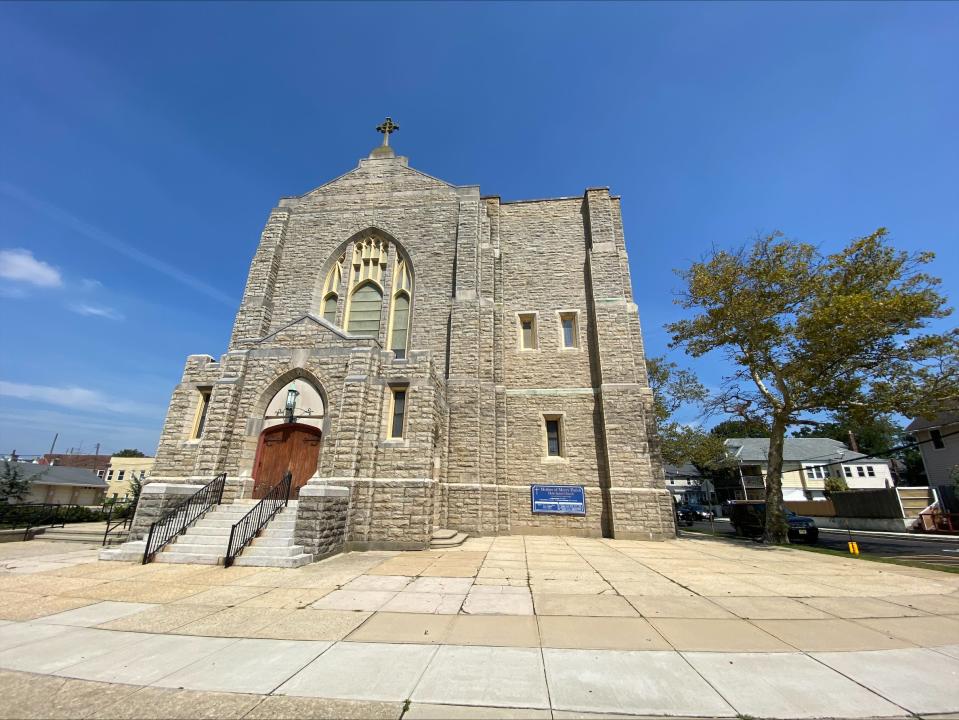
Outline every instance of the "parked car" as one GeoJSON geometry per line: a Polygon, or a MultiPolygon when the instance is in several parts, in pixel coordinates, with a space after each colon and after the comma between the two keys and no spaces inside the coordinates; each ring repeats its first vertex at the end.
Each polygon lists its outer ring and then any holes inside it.
{"type": "Polygon", "coordinates": [[[678,506],[676,512],[676,517],[677,525],[683,525],[688,527],[693,525],[697,518],[695,513],[687,506],[678,506]]]}
{"type": "Polygon", "coordinates": [[[711,509],[701,505],[695,504],[691,504],[686,507],[694,514],[696,520],[703,520],[707,521],[714,518],[714,514],[711,509]]]}
{"type": "MultiPolygon", "coordinates": [[[[766,506],[765,502],[754,502],[732,501],[730,505],[729,517],[733,528],[737,534],[747,537],[760,537],[765,531],[765,516],[766,506]]],[[[818,541],[819,530],[812,518],[799,515],[792,511],[787,509],[788,537],[791,542],[806,542],[812,544],[818,541]]]]}

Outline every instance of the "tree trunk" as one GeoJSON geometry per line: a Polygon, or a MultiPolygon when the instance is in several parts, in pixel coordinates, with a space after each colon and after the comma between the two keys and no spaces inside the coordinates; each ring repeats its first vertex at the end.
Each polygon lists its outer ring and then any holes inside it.
{"type": "Polygon", "coordinates": [[[774,415],[770,435],[770,440],[767,461],[766,492],[766,517],[764,536],[764,542],[772,544],[788,544],[788,525],[783,501],[782,484],[783,450],[786,426],[786,418],[779,415],[774,415]]]}

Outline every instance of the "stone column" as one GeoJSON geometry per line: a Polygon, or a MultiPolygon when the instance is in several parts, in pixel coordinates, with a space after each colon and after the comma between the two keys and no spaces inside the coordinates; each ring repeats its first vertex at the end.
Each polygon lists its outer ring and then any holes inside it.
{"type": "Polygon", "coordinates": [[[314,562],[341,551],[345,542],[350,488],[316,483],[312,481],[300,489],[294,532],[294,544],[303,546],[305,552],[312,553],[314,562]]]}

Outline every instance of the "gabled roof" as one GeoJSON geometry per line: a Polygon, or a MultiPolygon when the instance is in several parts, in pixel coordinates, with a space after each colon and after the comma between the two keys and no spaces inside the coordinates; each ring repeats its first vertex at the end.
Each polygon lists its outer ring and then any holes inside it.
{"type": "Polygon", "coordinates": [[[940,428],[944,426],[959,423],[959,411],[948,411],[938,413],[931,418],[920,417],[915,419],[906,427],[906,431],[910,432],[935,428],[940,428]]]}
{"type": "Polygon", "coordinates": [[[671,477],[690,477],[697,478],[702,475],[692,463],[686,463],[682,465],[665,465],[664,469],[667,480],[671,477]]]}
{"type": "MultiPolygon", "coordinates": [[[[866,461],[875,463],[886,462],[851,450],[842,442],[828,438],[784,438],[783,459],[787,462],[810,462],[814,461],[833,462],[839,461],[848,462],[866,461]]],[[[769,448],[769,438],[729,438],[723,442],[729,455],[743,463],[762,463],[767,460],[769,448]]]]}
{"type": "Polygon", "coordinates": [[[80,468],[52,465],[43,465],[31,463],[19,462],[14,463],[20,471],[22,477],[29,479],[38,484],[81,486],[107,488],[108,484],[93,472],[80,468]]]}

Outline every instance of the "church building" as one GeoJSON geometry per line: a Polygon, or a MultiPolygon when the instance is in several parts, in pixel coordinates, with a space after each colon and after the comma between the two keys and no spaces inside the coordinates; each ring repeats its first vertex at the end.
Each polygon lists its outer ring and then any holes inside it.
{"type": "MultiPolygon", "coordinates": [[[[291,493],[303,515],[308,498],[340,497],[344,516],[336,528],[346,549],[423,549],[440,529],[473,535],[540,534],[660,540],[675,536],[672,508],[657,445],[637,307],[633,299],[619,200],[605,188],[589,188],[577,196],[513,202],[481,193],[478,186],[455,186],[414,169],[389,144],[396,125],[389,119],[378,128],[384,141],[352,171],[302,195],[282,198],[269,215],[252,263],[228,348],[220,358],[191,354],[172,396],[145,499],[200,487],[225,472],[222,503],[262,499],[291,472],[291,493]]],[[[323,548],[302,534],[331,531],[296,519],[297,541],[320,556],[323,548]]],[[[151,517],[143,500],[135,526],[142,536],[151,517]]]]}

